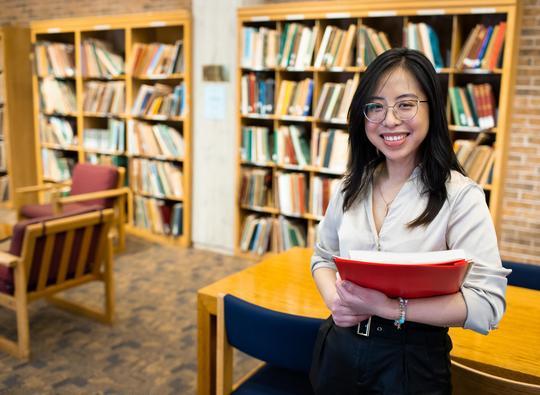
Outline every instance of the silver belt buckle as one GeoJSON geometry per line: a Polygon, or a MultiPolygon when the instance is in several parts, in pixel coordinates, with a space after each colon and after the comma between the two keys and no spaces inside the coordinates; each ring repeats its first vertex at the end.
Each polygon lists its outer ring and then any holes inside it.
{"type": "Polygon", "coordinates": [[[372,317],[369,317],[367,324],[365,326],[365,330],[361,331],[361,326],[363,321],[358,324],[357,329],[357,334],[360,335],[367,337],[369,337],[370,331],[371,321],[372,317]]]}

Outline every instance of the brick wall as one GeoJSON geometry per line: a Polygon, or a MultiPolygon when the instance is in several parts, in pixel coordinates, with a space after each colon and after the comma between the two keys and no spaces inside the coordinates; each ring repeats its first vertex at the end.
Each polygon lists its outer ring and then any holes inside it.
{"type": "MultiPolygon", "coordinates": [[[[511,110],[513,115],[510,136],[509,150],[501,226],[501,242],[500,246],[503,259],[521,262],[540,264],[540,0],[523,0],[523,12],[515,102],[515,106],[511,110]]],[[[16,22],[27,23],[32,20],[79,16],[142,12],[191,7],[191,0],[95,0],[91,1],[85,0],[0,0],[0,23],[16,22]]],[[[266,2],[263,0],[243,0],[243,6],[266,2]]]]}
{"type": "Polygon", "coordinates": [[[524,0],[522,4],[523,8],[522,25],[520,37],[515,97],[510,135],[509,154],[506,170],[506,177],[501,226],[501,241],[500,248],[504,259],[519,262],[526,262],[540,264],[540,0],[524,0]]]}
{"type": "Polygon", "coordinates": [[[75,0],[0,0],[0,23],[27,23],[33,20],[48,19],[102,15],[125,14],[132,13],[169,10],[182,8],[187,9],[191,9],[191,0],[75,0]]]}

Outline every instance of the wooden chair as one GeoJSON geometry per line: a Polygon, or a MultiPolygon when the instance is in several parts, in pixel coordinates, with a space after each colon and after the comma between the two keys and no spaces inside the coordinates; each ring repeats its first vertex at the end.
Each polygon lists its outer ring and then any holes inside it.
{"type": "Polygon", "coordinates": [[[236,393],[247,394],[253,393],[262,394],[289,394],[300,395],[313,393],[309,378],[309,372],[315,340],[322,320],[287,314],[267,309],[247,302],[231,295],[219,295],[217,301],[217,358],[216,369],[217,395],[236,393]],[[264,362],[233,386],[233,347],[264,362]]]}
{"type": "Polygon", "coordinates": [[[43,185],[23,187],[15,190],[14,204],[17,211],[18,219],[44,217],[77,210],[89,206],[99,205],[103,208],[113,208],[115,213],[115,227],[118,237],[117,250],[122,251],[125,247],[126,197],[127,199],[127,218],[131,218],[131,209],[130,188],[124,187],[125,175],[125,169],[120,167],[97,165],[85,163],[74,166],[71,183],[47,183],[43,185]],[[52,198],[49,204],[24,204],[24,195],[33,193],[48,192],[52,198]],[[71,189],[69,196],[62,196],[63,191],[67,188],[71,189]]]}
{"type": "Polygon", "coordinates": [[[111,324],[113,320],[114,310],[114,300],[112,248],[112,238],[109,234],[114,215],[112,209],[101,210],[99,206],[82,208],[76,212],[66,213],[55,217],[33,219],[20,222],[15,225],[9,252],[0,252],[0,305],[14,311],[17,319],[17,342],[0,336],[0,348],[22,359],[29,358],[29,328],[27,304],[43,297],[62,308],[111,324]],[[100,311],[54,296],[56,293],[92,281],[100,281],[104,283],[105,293],[104,311],[100,311]]]}
{"type": "Polygon", "coordinates": [[[465,365],[459,362],[452,360],[452,382],[454,395],[495,395],[506,394],[525,395],[540,394],[540,385],[513,380],[487,373],[465,365]]]}

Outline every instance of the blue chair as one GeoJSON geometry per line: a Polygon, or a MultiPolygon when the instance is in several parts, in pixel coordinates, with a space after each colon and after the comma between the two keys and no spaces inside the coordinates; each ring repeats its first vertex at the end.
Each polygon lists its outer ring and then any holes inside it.
{"type": "Polygon", "coordinates": [[[540,290],[540,266],[531,264],[518,263],[507,261],[503,261],[503,266],[508,269],[511,269],[512,271],[508,277],[508,284],[511,285],[526,288],[537,290],[540,290]]]}
{"type": "Polygon", "coordinates": [[[218,296],[217,316],[217,394],[224,395],[272,394],[279,395],[292,394],[296,395],[313,394],[309,378],[309,372],[314,344],[322,320],[277,312],[250,303],[231,295],[218,296]],[[233,347],[238,350],[264,362],[261,367],[233,386],[233,347]]]}

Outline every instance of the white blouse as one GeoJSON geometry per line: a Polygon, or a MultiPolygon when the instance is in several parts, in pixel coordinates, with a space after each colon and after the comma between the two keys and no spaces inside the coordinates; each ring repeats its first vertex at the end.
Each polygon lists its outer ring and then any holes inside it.
{"type": "Polygon", "coordinates": [[[350,250],[376,250],[392,252],[424,252],[454,249],[462,249],[474,263],[461,288],[467,308],[467,317],[463,327],[485,334],[496,327],[505,310],[506,277],[511,271],[502,267],[495,231],[485,199],[483,190],[473,181],[457,172],[452,171],[450,180],[446,185],[448,198],[435,218],[429,225],[411,228],[407,228],[407,224],[418,217],[427,206],[428,196],[421,194],[422,184],[419,167],[417,167],[394,199],[378,234],[375,227],[372,206],[372,188],[370,183],[365,197],[358,200],[347,212],[343,213],[343,195],[340,187],[332,197],[325,216],[319,225],[318,238],[311,261],[312,272],[322,267],[337,269],[331,259],[335,255],[349,257],[350,250]]]}

